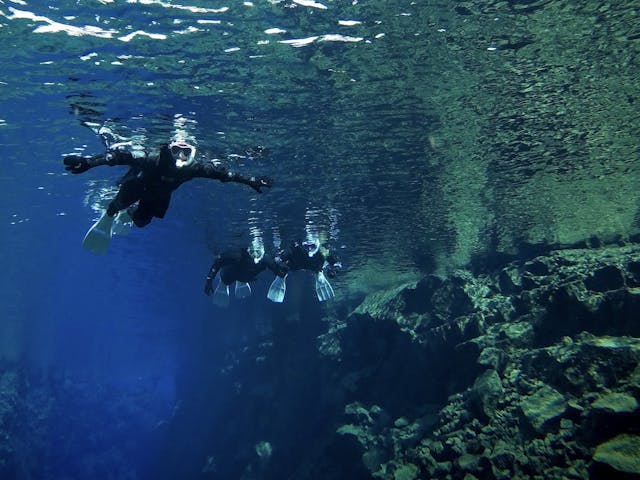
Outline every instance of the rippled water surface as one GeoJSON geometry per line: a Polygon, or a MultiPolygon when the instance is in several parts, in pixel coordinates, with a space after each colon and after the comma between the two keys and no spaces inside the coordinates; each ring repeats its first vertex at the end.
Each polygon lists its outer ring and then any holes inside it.
{"type": "MultiPolygon", "coordinates": [[[[1,1],[0,6],[3,111],[1,128],[11,143],[20,142],[21,130],[27,129],[48,155],[30,161],[36,171],[53,175],[52,194],[64,189],[70,180],[60,177],[59,158],[74,148],[93,153],[102,147],[81,122],[107,123],[122,135],[133,137],[153,148],[170,137],[179,121],[197,141],[201,158],[228,155],[231,168],[273,177],[276,187],[258,198],[238,189],[195,182],[180,191],[190,202],[174,202],[175,221],[196,228],[195,234],[214,251],[258,231],[269,241],[273,233],[285,239],[301,236],[312,225],[360,271],[351,285],[373,283],[381,270],[403,276],[417,269],[445,269],[494,250],[513,254],[522,244],[573,243],[592,237],[623,237],[638,227],[637,112],[634,89],[639,49],[630,22],[631,3],[600,14],[560,2],[459,3],[394,1],[338,1],[174,2],[133,0],[56,2],[1,1]],[[629,43],[606,52],[614,38],[605,29],[620,29],[629,43]],[[269,155],[259,158],[244,155],[254,146],[266,146],[269,155]],[[606,86],[614,82],[619,95],[606,86]]],[[[117,175],[103,170],[103,179],[117,175]]]]}
{"type": "MultiPolygon", "coordinates": [[[[449,21],[436,10],[426,11],[413,2],[301,2],[231,2],[85,1],[48,4],[41,2],[1,2],[2,62],[8,66],[3,75],[3,128],[6,133],[28,121],[31,132],[38,132],[50,155],[39,159],[48,171],[60,175],[60,155],[83,145],[87,154],[101,148],[79,122],[108,122],[123,135],[140,135],[152,147],[171,136],[177,116],[186,119],[190,134],[196,137],[201,155],[241,154],[249,147],[264,145],[270,154],[262,159],[235,158],[240,171],[270,175],[277,186],[258,200],[243,191],[201,184],[183,187],[184,195],[193,198],[188,219],[183,215],[179,222],[202,224],[203,240],[215,246],[231,243],[253,226],[264,231],[267,238],[275,228],[283,239],[304,235],[305,225],[315,224],[337,249],[342,247],[353,262],[365,266],[368,258],[390,255],[385,263],[389,269],[406,270],[425,252],[412,252],[415,241],[447,242],[447,233],[424,226],[422,206],[439,187],[430,184],[431,163],[424,153],[435,140],[429,135],[439,124],[427,101],[429,71],[441,69],[442,59],[417,56],[416,43],[442,45],[449,21]]],[[[67,180],[59,179],[54,186],[61,189],[67,180]]],[[[103,177],[114,177],[114,172],[102,171],[103,177]]]]}

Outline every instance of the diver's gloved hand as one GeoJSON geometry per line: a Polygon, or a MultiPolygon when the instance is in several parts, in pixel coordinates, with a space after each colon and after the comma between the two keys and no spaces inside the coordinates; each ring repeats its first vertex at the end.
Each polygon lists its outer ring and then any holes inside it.
{"type": "Polygon", "coordinates": [[[213,293],[212,282],[213,279],[209,277],[208,276],[205,283],[204,292],[205,294],[209,296],[213,293]]]}
{"type": "Polygon", "coordinates": [[[65,169],[73,174],[79,174],[85,172],[91,168],[88,162],[87,158],[79,155],[69,155],[64,158],[65,169]]]}
{"type": "Polygon", "coordinates": [[[261,176],[259,177],[253,177],[249,178],[249,186],[255,190],[259,193],[262,193],[261,188],[270,188],[273,183],[271,179],[265,176],[261,176]]]}

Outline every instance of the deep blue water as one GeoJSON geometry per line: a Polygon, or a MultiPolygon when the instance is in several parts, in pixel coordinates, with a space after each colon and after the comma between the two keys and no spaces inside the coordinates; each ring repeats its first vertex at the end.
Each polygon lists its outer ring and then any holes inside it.
{"type": "MultiPolygon", "coordinates": [[[[539,215],[537,199],[549,194],[548,211],[567,202],[543,181],[527,186],[531,177],[547,179],[548,158],[484,158],[485,131],[463,116],[471,111],[485,116],[487,105],[473,99],[491,93],[499,106],[504,100],[498,72],[519,52],[496,47],[523,17],[512,11],[479,15],[478,25],[446,2],[376,1],[192,1],[188,2],[82,0],[57,2],[0,0],[0,146],[2,153],[0,225],[1,236],[0,331],[0,430],[11,435],[0,442],[0,466],[14,479],[112,479],[237,478],[262,478],[253,446],[278,436],[293,438],[301,450],[273,452],[281,465],[293,465],[326,419],[322,406],[313,404],[318,392],[298,390],[308,359],[317,353],[317,338],[373,291],[418,278],[421,273],[446,272],[478,254],[497,249],[512,255],[518,242],[537,244],[562,237],[547,234],[556,228],[572,240],[581,240],[570,221],[584,214],[585,232],[590,226],[591,210],[582,208],[588,195],[616,184],[603,176],[594,188],[585,174],[582,198],[566,210],[539,215]],[[61,158],[70,152],[98,153],[104,148],[82,121],[109,125],[124,136],[142,138],[150,150],[169,139],[179,118],[185,119],[202,159],[227,155],[226,166],[241,173],[271,176],[275,186],[261,196],[242,186],[196,179],[176,190],[166,217],[123,237],[114,237],[106,256],[93,255],[81,248],[82,237],[99,215],[92,203],[125,172],[122,167],[101,167],[75,177],[64,172],[61,158]],[[272,275],[262,274],[251,298],[220,309],[203,292],[204,278],[216,253],[260,236],[270,252],[277,237],[284,242],[304,237],[312,229],[343,259],[344,271],[332,281],[337,297],[321,305],[316,299],[310,274],[291,274],[285,304],[276,306],[265,298],[272,275]],[[270,399],[258,367],[268,357],[270,382],[291,393],[293,412],[312,420],[300,425],[285,424],[254,398],[270,399]],[[246,158],[245,149],[259,145],[269,149],[265,158],[246,158]],[[252,445],[238,444],[232,430],[248,432],[252,445]],[[474,77],[484,67],[488,83],[474,77]],[[298,377],[281,378],[295,366],[298,377]],[[246,470],[247,458],[253,458],[253,471],[246,470]]],[[[486,122],[491,127],[501,119],[497,114],[486,122]]],[[[560,165],[565,158],[550,155],[560,165]]]]}
{"type": "MultiPolygon", "coordinates": [[[[3,429],[11,435],[1,447],[6,474],[15,478],[81,479],[86,478],[235,478],[240,446],[225,443],[226,416],[233,413],[234,397],[252,389],[235,381],[240,357],[260,358],[269,352],[272,329],[292,329],[301,354],[314,351],[324,309],[316,300],[310,276],[292,275],[285,305],[272,305],[265,297],[270,278],[265,274],[254,286],[254,297],[225,309],[216,308],[201,290],[214,254],[229,246],[244,245],[259,231],[270,251],[274,232],[285,241],[304,237],[307,228],[315,228],[342,256],[345,266],[386,234],[367,218],[376,211],[391,219],[403,210],[401,201],[367,205],[367,197],[376,196],[374,179],[381,160],[348,144],[351,127],[334,123],[343,116],[368,115],[365,108],[336,98],[334,81],[326,82],[308,59],[316,47],[298,49],[287,44],[255,45],[266,38],[265,28],[279,27],[289,29],[286,39],[333,32],[343,14],[295,4],[234,5],[227,11],[199,13],[156,1],[114,5],[109,2],[23,3],[0,2],[3,67],[0,136],[5,168],[0,178],[3,281],[0,290],[0,356],[3,362],[3,429]],[[248,147],[264,144],[271,152],[265,160],[228,162],[228,167],[246,173],[272,176],[276,186],[260,197],[244,187],[197,180],[177,190],[166,218],[125,237],[115,237],[106,256],[96,256],[82,249],[81,239],[98,215],[91,207],[98,187],[112,186],[124,169],[103,167],[75,177],[63,172],[62,155],[72,152],[97,153],[103,148],[95,135],[80,122],[108,123],[124,134],[144,133],[150,149],[169,139],[176,114],[191,120],[202,156],[241,153],[248,147]],[[160,39],[134,38],[130,43],[116,38],[137,29],[167,36],[160,39]],[[104,38],[85,28],[81,33],[65,30],[65,26],[119,31],[104,38]],[[200,31],[175,33],[192,25],[200,31]],[[223,50],[240,46],[240,54],[223,50]],[[343,207],[354,207],[351,219],[343,207]],[[362,235],[370,229],[371,241],[362,235]]],[[[338,302],[363,296],[362,285],[349,294],[344,279],[334,282],[338,302]]],[[[351,49],[351,42],[324,43],[327,58],[338,58],[351,49]]],[[[408,173],[401,167],[385,181],[402,183],[408,173]]],[[[237,420],[245,428],[266,429],[237,420]]],[[[411,194],[405,187],[395,195],[411,194]]]]}

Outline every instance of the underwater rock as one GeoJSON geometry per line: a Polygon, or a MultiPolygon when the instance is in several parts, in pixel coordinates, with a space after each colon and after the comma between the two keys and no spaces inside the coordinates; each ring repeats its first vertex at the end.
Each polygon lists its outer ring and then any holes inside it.
{"type": "Polygon", "coordinates": [[[405,310],[405,304],[403,292],[410,290],[415,288],[415,284],[405,284],[390,290],[375,292],[368,295],[354,311],[351,315],[360,315],[367,316],[376,321],[380,321],[389,318],[393,318],[395,314],[399,311],[405,310]]]}
{"type": "Polygon", "coordinates": [[[340,358],[342,351],[338,336],[337,337],[336,332],[328,332],[317,337],[317,347],[320,354],[330,358],[338,360],[340,358]]]}
{"type": "Polygon", "coordinates": [[[480,365],[491,368],[497,371],[502,371],[506,362],[506,353],[501,349],[494,347],[485,347],[480,353],[476,362],[480,365]]]}
{"type": "Polygon", "coordinates": [[[432,302],[431,300],[434,292],[442,285],[443,281],[440,277],[433,275],[429,275],[417,282],[414,289],[408,290],[405,295],[405,300],[406,310],[410,312],[420,313],[424,313],[428,311],[432,308],[432,302]]]}
{"type": "MultiPolygon", "coordinates": [[[[640,257],[640,248],[635,246],[575,250],[561,250],[524,262],[514,262],[496,272],[486,275],[458,271],[451,277],[425,281],[424,292],[428,292],[431,309],[418,314],[427,322],[398,324],[394,319],[411,315],[406,299],[417,291],[415,287],[405,288],[401,301],[387,297],[387,305],[402,306],[398,312],[386,307],[387,319],[398,329],[408,328],[417,351],[422,347],[426,378],[437,377],[451,388],[445,404],[440,405],[436,423],[422,429],[414,428],[419,408],[408,405],[394,413],[395,423],[385,434],[392,442],[377,440],[389,457],[381,471],[394,471],[391,466],[411,461],[432,478],[445,478],[449,475],[473,475],[479,478],[527,478],[531,472],[547,471],[553,477],[588,478],[594,447],[603,436],[626,433],[637,412],[636,398],[640,390],[623,386],[638,384],[637,368],[640,364],[640,341],[630,336],[600,335],[607,332],[636,333],[638,307],[635,290],[627,286],[633,276],[625,266],[633,266],[640,257]],[[451,301],[462,299],[460,291],[471,302],[458,311],[449,307],[451,301]],[[446,364],[459,366],[447,370],[446,364]],[[453,312],[462,315],[446,317],[453,312]],[[462,376],[466,382],[455,382],[462,376]]],[[[348,321],[346,330],[358,327],[367,317],[358,317],[355,322],[348,321]]],[[[360,331],[357,338],[369,344],[367,335],[360,331]]],[[[406,369],[408,364],[399,358],[398,370],[406,369]]],[[[358,348],[353,342],[346,350],[358,348]]],[[[376,400],[384,407],[384,397],[376,400]]],[[[390,478],[387,472],[379,478],[390,478]]]]}
{"type": "Polygon", "coordinates": [[[468,293],[465,287],[468,283],[469,275],[462,271],[458,271],[439,287],[433,294],[431,300],[435,314],[440,319],[442,323],[446,323],[447,320],[456,318],[463,315],[471,313],[474,309],[474,304],[472,296],[468,293]]]}
{"type": "Polygon", "coordinates": [[[604,292],[612,290],[616,290],[625,287],[625,279],[620,269],[614,265],[607,265],[593,272],[590,276],[585,279],[585,286],[590,290],[598,292],[604,292]]]}
{"type": "Polygon", "coordinates": [[[601,442],[603,438],[611,438],[617,435],[627,433],[637,433],[629,427],[638,423],[638,401],[629,393],[622,391],[607,394],[598,397],[596,393],[588,393],[582,399],[587,409],[580,415],[583,438],[588,445],[595,445],[601,442]]]}
{"type": "Polygon", "coordinates": [[[529,318],[523,318],[524,321],[508,323],[501,328],[501,332],[508,338],[513,345],[522,345],[520,346],[530,345],[532,340],[534,337],[534,329],[529,318]]]}
{"type": "Polygon", "coordinates": [[[615,413],[630,413],[635,412],[638,408],[638,402],[634,397],[624,393],[610,393],[599,398],[591,404],[592,408],[599,409],[615,413]]]}
{"type": "Polygon", "coordinates": [[[462,454],[457,460],[457,466],[463,471],[467,472],[471,471],[476,472],[480,470],[481,456],[468,454],[462,454]]]}
{"type": "Polygon", "coordinates": [[[410,463],[406,463],[395,470],[393,478],[395,480],[414,480],[418,478],[419,468],[415,465],[410,463]]]}
{"type": "Polygon", "coordinates": [[[492,472],[495,477],[499,479],[511,479],[518,459],[519,452],[504,440],[497,440],[489,456],[490,463],[492,468],[492,472]]]}
{"type": "Polygon", "coordinates": [[[550,271],[549,267],[543,259],[544,258],[540,258],[540,257],[532,261],[525,262],[523,267],[524,271],[536,277],[545,276],[549,275],[550,271]]]}
{"type": "Polygon", "coordinates": [[[473,402],[478,404],[483,414],[490,418],[494,413],[497,405],[504,393],[504,389],[499,376],[495,370],[488,370],[478,377],[472,388],[472,393],[471,398],[473,402]]]}
{"type": "Polygon", "coordinates": [[[381,466],[385,463],[389,461],[389,455],[384,449],[373,448],[365,451],[362,457],[362,462],[369,472],[373,473],[379,470],[381,466]]]}
{"type": "MultiPolygon", "coordinates": [[[[606,451],[601,448],[595,461],[594,451],[603,441],[619,435],[634,435],[640,409],[640,339],[634,337],[639,330],[640,290],[629,286],[636,274],[633,270],[640,260],[640,245],[591,249],[558,250],[526,260],[518,260],[491,271],[474,272],[458,270],[447,277],[426,276],[423,280],[369,295],[328,337],[319,336],[316,363],[309,359],[301,388],[319,393],[312,401],[333,407],[336,414],[325,413],[326,434],[316,443],[318,451],[308,454],[302,480],[318,479],[317,472],[330,472],[322,478],[337,480],[346,471],[354,478],[432,478],[437,480],[470,478],[533,479],[543,471],[548,478],[589,479],[596,463],[601,470],[613,468],[599,460],[606,451]]],[[[287,436],[264,432],[280,451],[304,451],[304,446],[293,445],[287,436]]],[[[272,455],[267,465],[275,478],[283,465],[279,455],[272,455]]],[[[274,403],[290,404],[289,389],[274,393],[274,403]]],[[[292,416],[291,423],[306,421],[292,416]]]]}
{"type": "Polygon", "coordinates": [[[598,445],[593,456],[594,460],[608,465],[621,472],[636,474],[640,474],[640,436],[627,434],[622,434],[608,441],[598,445]]]}
{"type": "Polygon", "coordinates": [[[565,412],[567,405],[565,397],[554,389],[546,385],[544,385],[533,394],[524,398],[519,402],[523,413],[535,430],[539,432],[543,431],[544,425],[550,421],[558,418],[565,412]]]}
{"type": "Polygon", "coordinates": [[[635,339],[622,337],[597,337],[584,333],[573,339],[566,337],[558,344],[542,349],[529,350],[521,355],[521,372],[529,378],[536,378],[558,390],[579,398],[587,392],[596,392],[614,388],[621,382],[632,382],[631,377],[640,360],[639,342],[635,339]]]}
{"type": "Polygon", "coordinates": [[[518,293],[522,290],[521,273],[514,268],[507,267],[501,270],[498,275],[498,286],[501,292],[508,295],[518,293]]]}

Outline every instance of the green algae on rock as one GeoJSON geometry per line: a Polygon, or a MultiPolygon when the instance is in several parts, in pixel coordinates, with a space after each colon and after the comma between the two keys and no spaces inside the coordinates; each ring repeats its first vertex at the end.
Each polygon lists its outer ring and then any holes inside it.
{"type": "Polygon", "coordinates": [[[636,435],[622,434],[602,444],[598,445],[593,456],[594,460],[607,464],[619,471],[629,473],[640,474],[640,436],[636,435]]]}
{"type": "Polygon", "coordinates": [[[635,412],[638,408],[638,401],[633,396],[623,393],[610,393],[604,395],[591,404],[592,408],[612,411],[615,413],[630,413],[635,412]]]}

